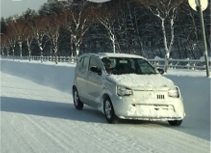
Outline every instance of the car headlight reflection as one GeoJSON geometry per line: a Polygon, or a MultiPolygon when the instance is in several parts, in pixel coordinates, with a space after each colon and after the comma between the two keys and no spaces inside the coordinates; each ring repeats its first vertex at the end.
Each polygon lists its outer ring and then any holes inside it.
{"type": "Polygon", "coordinates": [[[168,96],[171,97],[175,98],[179,98],[180,96],[179,88],[177,87],[175,87],[168,90],[168,96]]]}
{"type": "Polygon", "coordinates": [[[117,86],[117,92],[118,96],[129,96],[133,94],[132,89],[126,88],[128,87],[121,86],[117,86]]]}

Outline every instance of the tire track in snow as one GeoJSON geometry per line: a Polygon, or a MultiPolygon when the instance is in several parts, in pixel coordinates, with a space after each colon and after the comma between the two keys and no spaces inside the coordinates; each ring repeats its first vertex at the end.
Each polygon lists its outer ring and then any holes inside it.
{"type": "Polygon", "coordinates": [[[152,152],[157,152],[168,153],[173,151],[171,150],[174,150],[183,153],[191,152],[194,153],[200,153],[198,152],[208,153],[210,150],[210,142],[178,131],[174,129],[172,129],[173,127],[169,128],[158,124],[152,124],[148,123],[150,124],[143,124],[132,126],[130,124],[122,127],[117,127],[116,129],[120,134],[121,135],[125,135],[125,134],[124,130],[128,129],[129,134],[131,135],[128,135],[128,139],[132,139],[136,141],[137,144],[143,144],[143,146],[150,146],[152,152]],[[129,126],[129,130],[127,127],[129,126]],[[121,129],[123,130],[118,130],[121,129]]]}
{"type": "MultiPolygon", "coordinates": [[[[23,152],[37,153],[37,150],[34,149],[36,144],[33,137],[30,136],[31,133],[29,133],[27,128],[26,128],[29,123],[30,126],[29,122],[24,119],[23,114],[7,113],[3,112],[1,113],[2,117],[3,118],[7,118],[7,119],[7,120],[2,120],[1,133],[2,131],[1,138],[1,153],[25,153],[23,152]],[[8,118],[10,118],[9,121],[8,118]]],[[[41,150],[41,147],[39,146],[36,147],[40,149],[38,150],[41,150]]],[[[45,148],[43,148],[44,150],[45,152],[45,148]]]]}
{"type": "MultiPolygon", "coordinates": [[[[53,131],[48,125],[45,124],[44,125],[42,119],[40,122],[40,118],[33,120],[30,117],[26,116],[24,117],[34,126],[32,127],[36,127],[36,134],[35,138],[37,137],[38,139],[42,138],[43,142],[43,145],[47,147],[47,152],[64,152],[62,153],[69,152],[72,148],[71,148],[65,145],[64,141],[61,141],[55,132],[57,131],[53,131]]],[[[78,152],[76,151],[75,151],[76,153],[78,152]]],[[[54,126],[56,126],[55,124],[54,126]]],[[[60,134],[59,132],[58,134],[60,134]]]]}

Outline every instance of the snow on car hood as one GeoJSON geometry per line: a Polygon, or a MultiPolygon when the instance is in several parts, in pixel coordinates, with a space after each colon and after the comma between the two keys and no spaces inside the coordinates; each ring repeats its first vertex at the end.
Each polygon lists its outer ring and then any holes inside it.
{"type": "Polygon", "coordinates": [[[121,85],[129,87],[135,89],[141,89],[141,90],[145,89],[150,90],[159,89],[170,88],[174,86],[174,85],[173,81],[162,76],[158,74],[156,75],[142,75],[132,74],[128,74],[126,75],[111,75],[109,76],[109,80],[116,82],[117,85],[121,85]]]}

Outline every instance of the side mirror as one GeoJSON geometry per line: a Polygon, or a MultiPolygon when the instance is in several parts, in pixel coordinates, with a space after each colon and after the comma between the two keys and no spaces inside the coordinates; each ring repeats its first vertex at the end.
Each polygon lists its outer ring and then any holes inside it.
{"type": "Polygon", "coordinates": [[[99,75],[103,74],[102,73],[101,69],[95,66],[94,66],[90,68],[90,71],[98,74],[99,75]]]}
{"type": "Polygon", "coordinates": [[[160,68],[157,69],[160,74],[164,74],[164,70],[160,68]]]}

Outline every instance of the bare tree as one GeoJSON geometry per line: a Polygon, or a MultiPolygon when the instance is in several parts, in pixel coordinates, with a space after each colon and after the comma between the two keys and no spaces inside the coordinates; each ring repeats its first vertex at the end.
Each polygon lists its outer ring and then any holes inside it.
{"type": "Polygon", "coordinates": [[[38,46],[40,50],[40,59],[42,63],[43,61],[43,51],[46,45],[47,40],[45,40],[45,38],[47,35],[46,26],[48,23],[48,18],[46,17],[41,17],[39,16],[34,19],[34,23],[33,26],[34,24],[32,31],[34,32],[35,38],[37,42],[38,46]]]}
{"type": "Polygon", "coordinates": [[[15,57],[15,47],[18,40],[17,36],[14,31],[15,29],[15,22],[13,18],[12,18],[8,20],[8,26],[6,28],[4,36],[5,34],[6,36],[5,40],[6,38],[7,40],[9,45],[12,51],[13,61],[15,57]]]}
{"type": "Polygon", "coordinates": [[[117,18],[118,20],[118,5],[114,5],[118,3],[113,2],[110,2],[100,5],[94,9],[93,9],[95,13],[94,14],[97,20],[104,26],[108,33],[109,39],[111,40],[113,48],[113,52],[115,53],[116,51],[117,45],[116,47],[117,41],[117,37],[116,37],[114,24],[116,20],[117,18]]]}
{"type": "MultiPolygon", "coordinates": [[[[31,45],[33,41],[35,36],[34,37],[34,33],[33,33],[31,28],[29,27],[31,26],[27,26],[26,29],[25,28],[27,34],[25,38],[28,51],[29,61],[31,61],[32,52],[31,47],[31,45]]],[[[29,22],[28,24],[30,24],[29,22]]]]}
{"type": "Polygon", "coordinates": [[[36,29],[35,28],[34,19],[36,18],[37,14],[34,10],[28,9],[23,13],[22,18],[24,19],[25,29],[25,37],[24,37],[25,39],[28,51],[28,56],[29,56],[28,58],[30,62],[31,60],[32,53],[31,46],[33,41],[35,37],[36,36],[34,31],[32,31],[36,29]]]}
{"type": "Polygon", "coordinates": [[[1,55],[5,56],[6,55],[8,56],[10,54],[6,53],[8,54],[5,53],[5,48],[7,53],[7,43],[6,35],[2,33],[1,33],[0,37],[1,43],[1,49],[0,47],[1,51],[1,55]]]}
{"type": "Polygon", "coordinates": [[[23,43],[25,39],[26,33],[26,25],[27,27],[25,20],[26,22],[26,20],[20,17],[16,20],[15,20],[14,24],[13,28],[14,26],[14,31],[13,31],[16,35],[18,45],[19,45],[20,58],[22,61],[22,55],[23,57],[22,53],[23,43]]]}
{"type": "Polygon", "coordinates": [[[71,38],[71,57],[73,54],[73,47],[75,48],[76,56],[78,56],[80,52],[80,47],[83,41],[84,36],[90,27],[91,26],[93,17],[92,12],[90,7],[89,7],[87,2],[78,2],[80,3],[68,4],[64,7],[63,13],[64,15],[64,27],[70,32],[71,38]]]}
{"type": "Polygon", "coordinates": [[[56,65],[58,62],[58,52],[59,44],[60,30],[62,22],[63,17],[62,19],[61,15],[52,15],[48,17],[48,22],[47,26],[46,24],[47,34],[49,38],[54,51],[55,61],[56,65]]]}
{"type": "Polygon", "coordinates": [[[136,0],[138,1],[148,8],[151,12],[161,20],[161,26],[163,34],[164,45],[165,49],[165,71],[166,73],[168,69],[170,56],[172,49],[174,41],[174,23],[177,13],[176,11],[179,5],[186,1],[184,0],[161,0],[157,1],[153,0],[136,0]],[[170,28],[170,33],[169,38],[167,32],[166,23],[168,20],[170,28]]]}
{"type": "MultiPolygon", "coordinates": [[[[70,36],[72,36],[71,33],[71,29],[70,24],[71,26],[73,21],[72,16],[72,12],[68,10],[70,10],[69,6],[70,7],[69,5],[66,5],[65,8],[64,7],[62,11],[63,15],[63,23],[62,23],[63,25],[62,26],[69,32],[67,33],[71,35],[70,36]]],[[[70,56],[73,57],[73,46],[72,37],[71,37],[70,38],[70,49],[71,47],[70,52],[70,56]]]]}

